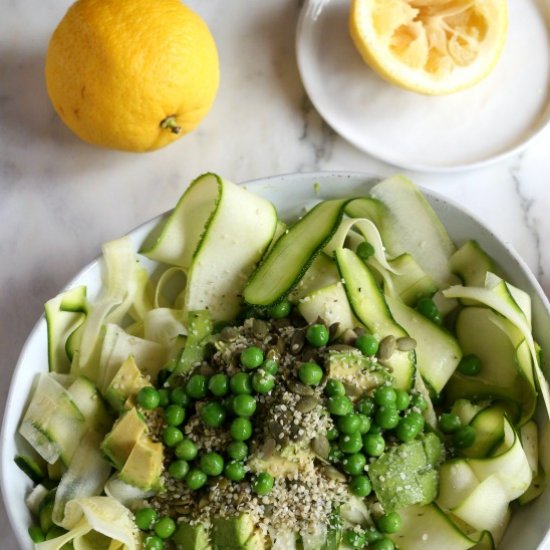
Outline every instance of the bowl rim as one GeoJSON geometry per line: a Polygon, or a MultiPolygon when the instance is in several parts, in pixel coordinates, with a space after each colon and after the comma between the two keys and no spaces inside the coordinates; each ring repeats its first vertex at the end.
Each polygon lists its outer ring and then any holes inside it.
{"type": "MultiPolygon", "coordinates": [[[[0,434],[0,489],[10,526],[21,548],[27,548],[29,543],[26,527],[20,526],[18,519],[9,504],[11,500],[8,484],[9,480],[7,466],[14,458],[8,456],[4,442],[13,435],[8,430],[9,411],[15,400],[19,398],[14,383],[23,367],[25,354],[32,344],[36,335],[45,319],[43,312],[33,326],[20,350],[16,364],[11,374],[8,393],[4,409],[0,434]]],[[[527,264],[511,244],[498,238],[492,230],[480,219],[455,200],[421,185],[415,184],[425,197],[459,212],[460,216],[476,223],[493,239],[503,247],[504,251],[508,254],[531,285],[542,305],[546,315],[550,321],[550,302],[537,279],[527,264]]],[[[311,184],[319,180],[345,179],[366,185],[369,181],[385,179],[370,172],[333,170],[329,171],[301,172],[295,173],[291,172],[252,179],[239,183],[255,193],[263,186],[277,185],[290,179],[301,185],[311,184]]],[[[139,224],[123,235],[131,236],[149,227],[149,231],[173,210],[169,209],[139,224]]],[[[101,253],[74,274],[70,279],[58,292],[61,292],[69,288],[97,265],[101,258],[101,253]]],[[[541,550],[550,540],[550,526],[540,543],[541,550]]],[[[330,190],[325,193],[331,195],[335,185],[331,181],[330,190]]]]}

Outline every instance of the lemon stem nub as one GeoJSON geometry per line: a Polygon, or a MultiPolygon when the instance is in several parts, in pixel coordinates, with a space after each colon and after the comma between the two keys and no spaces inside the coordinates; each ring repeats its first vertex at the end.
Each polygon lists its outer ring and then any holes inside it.
{"type": "Polygon", "coordinates": [[[172,133],[177,134],[181,133],[181,128],[178,124],[177,126],[175,115],[170,115],[161,121],[160,126],[164,129],[170,129],[172,133]]]}

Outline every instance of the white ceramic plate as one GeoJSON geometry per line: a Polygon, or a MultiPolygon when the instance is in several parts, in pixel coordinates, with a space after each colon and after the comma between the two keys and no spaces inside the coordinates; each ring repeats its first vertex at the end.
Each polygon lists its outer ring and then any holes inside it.
{"type": "MultiPolygon", "coordinates": [[[[30,550],[32,546],[27,534],[31,519],[24,502],[32,484],[13,462],[13,458],[25,448],[25,443],[17,434],[18,425],[29,398],[29,394],[35,374],[47,371],[46,323],[43,316],[37,323],[25,344],[14,372],[5,411],[1,437],[1,485],[3,497],[11,524],[21,547],[30,550]]],[[[426,196],[447,228],[452,238],[459,243],[473,237],[504,268],[511,282],[529,293],[533,301],[534,332],[546,355],[550,357],[550,306],[535,278],[515,251],[502,242],[478,221],[456,204],[430,191],[425,191],[426,196]]],[[[320,173],[279,176],[262,179],[246,184],[246,188],[271,200],[276,205],[281,217],[288,219],[296,218],[301,212],[303,205],[319,198],[355,196],[367,193],[376,179],[369,175],[353,173],[320,173]]],[[[539,499],[516,514],[509,529],[502,550],[535,550],[544,538],[550,525],[547,512],[550,506],[550,491],[546,491],[539,499]]],[[[101,284],[101,263],[96,260],[84,268],[67,286],[87,285],[91,300],[97,295],[101,284]]],[[[147,235],[163,216],[159,216],[134,230],[129,234],[137,250],[147,235]]],[[[144,264],[152,271],[156,264],[145,259],[144,264]]]]}
{"type": "Polygon", "coordinates": [[[505,50],[495,70],[474,88],[446,96],[430,97],[406,91],[384,81],[364,63],[352,43],[347,26],[349,0],[306,0],[298,25],[296,42],[298,65],[305,88],[316,109],[334,130],[364,152],[394,165],[417,171],[453,171],[477,167],[494,162],[524,149],[550,121],[550,3],[546,0],[513,0],[508,2],[510,23],[505,50]]]}

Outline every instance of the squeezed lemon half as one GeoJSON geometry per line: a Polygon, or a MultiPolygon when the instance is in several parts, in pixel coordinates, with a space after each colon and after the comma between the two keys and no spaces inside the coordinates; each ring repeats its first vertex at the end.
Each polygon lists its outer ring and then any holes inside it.
{"type": "Polygon", "coordinates": [[[502,52],[505,43],[508,25],[508,16],[506,0],[352,0],[349,24],[351,36],[363,59],[385,79],[408,90],[431,95],[447,94],[470,87],[488,75],[494,68],[502,52]]]}

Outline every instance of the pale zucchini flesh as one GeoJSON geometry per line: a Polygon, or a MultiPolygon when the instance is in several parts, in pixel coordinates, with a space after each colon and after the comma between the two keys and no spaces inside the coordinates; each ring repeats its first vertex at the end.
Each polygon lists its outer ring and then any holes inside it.
{"type": "Polygon", "coordinates": [[[347,200],[330,200],[318,204],[302,218],[288,229],[286,233],[280,237],[248,281],[244,290],[244,298],[247,303],[258,306],[268,306],[285,297],[299,281],[317,255],[330,240],[337,229],[344,212],[347,200]]]}

